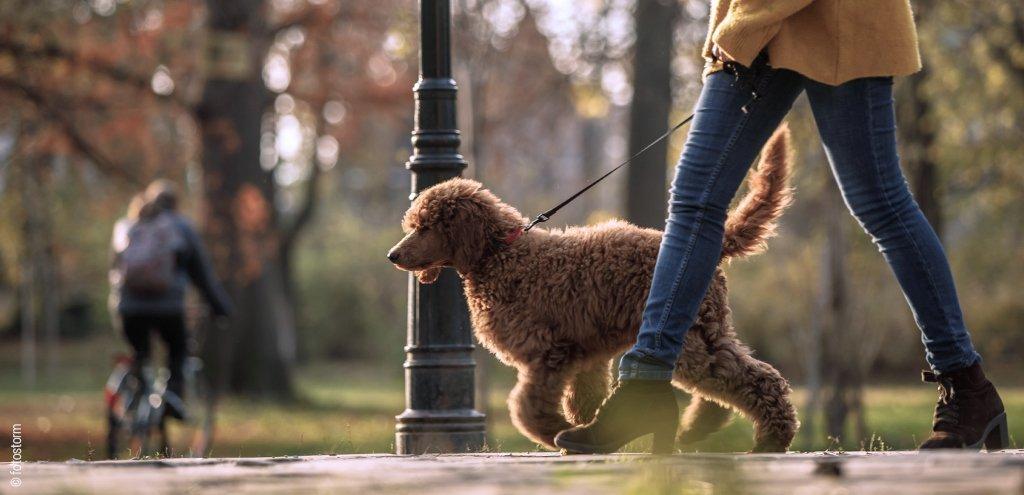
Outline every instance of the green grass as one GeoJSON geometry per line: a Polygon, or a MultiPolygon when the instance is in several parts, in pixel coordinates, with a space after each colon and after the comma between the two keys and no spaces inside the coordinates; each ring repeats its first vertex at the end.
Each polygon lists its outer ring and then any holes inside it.
{"type": "MultiPolygon", "coordinates": [[[[213,455],[229,457],[351,453],[390,453],[394,447],[394,416],[404,409],[402,378],[394,373],[382,375],[369,368],[325,363],[300,368],[297,378],[299,399],[291,405],[232,398],[219,405],[213,455]]],[[[19,380],[16,346],[0,345],[0,422],[7,428],[14,423],[22,423],[26,457],[30,460],[99,459],[103,454],[101,446],[105,427],[101,388],[108,370],[108,344],[89,342],[65,346],[61,353],[61,366],[50,376],[43,372],[35,389],[29,389],[19,380]]],[[[800,436],[794,448],[801,450],[844,449],[911,449],[928,433],[935,392],[929,385],[870,387],[866,392],[867,439],[848,438],[838,443],[828,440],[822,432],[800,436]]],[[[535,451],[540,447],[520,435],[510,423],[504,402],[511,384],[510,375],[501,369],[493,374],[490,405],[488,449],[495,451],[535,451]]],[[[724,430],[692,448],[698,452],[743,452],[752,446],[750,422],[738,417],[724,430]]],[[[1011,442],[1015,447],[1024,434],[1023,423],[1014,420],[1024,417],[1024,388],[1001,389],[1010,416],[1011,442]]],[[[797,389],[795,396],[798,407],[805,401],[803,390],[797,389]]]]}

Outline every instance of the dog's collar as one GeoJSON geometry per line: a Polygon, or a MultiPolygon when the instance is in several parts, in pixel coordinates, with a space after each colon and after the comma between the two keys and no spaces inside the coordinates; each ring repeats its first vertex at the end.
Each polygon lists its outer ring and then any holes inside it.
{"type": "Polygon", "coordinates": [[[493,238],[474,265],[468,269],[469,273],[487,264],[493,256],[512,245],[517,240],[525,234],[525,230],[522,226],[518,226],[507,231],[504,237],[500,238],[493,238]]]}
{"type": "Polygon", "coordinates": [[[502,241],[505,246],[510,245],[514,242],[520,237],[524,234],[524,228],[520,226],[510,230],[506,234],[506,235],[502,241]]]}

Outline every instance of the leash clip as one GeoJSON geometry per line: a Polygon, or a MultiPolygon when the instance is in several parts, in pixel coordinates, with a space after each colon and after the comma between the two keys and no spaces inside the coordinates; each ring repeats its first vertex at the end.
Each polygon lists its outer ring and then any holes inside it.
{"type": "Polygon", "coordinates": [[[528,225],[524,227],[523,231],[524,233],[528,231],[533,228],[536,224],[545,222],[549,220],[549,217],[543,214],[539,214],[536,218],[531,221],[528,225]]]}

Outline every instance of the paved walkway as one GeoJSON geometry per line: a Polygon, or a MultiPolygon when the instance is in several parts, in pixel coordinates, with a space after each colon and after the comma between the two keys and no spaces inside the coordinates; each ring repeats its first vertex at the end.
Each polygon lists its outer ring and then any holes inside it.
{"type": "MultiPolygon", "coordinates": [[[[1024,491],[1024,449],[990,454],[949,452],[921,454],[914,452],[758,455],[690,454],[660,457],[627,454],[603,456],[563,456],[553,453],[403,456],[386,455],[360,455],[226,459],[183,459],[140,461],[29,463],[22,465],[20,488],[5,482],[0,488],[1,493],[272,493],[314,493],[517,494],[562,493],[569,494],[725,494],[736,493],[771,494],[869,493],[890,494],[976,493],[1021,495],[1024,491]]],[[[9,476],[11,464],[1,464],[4,475],[9,476]]]]}

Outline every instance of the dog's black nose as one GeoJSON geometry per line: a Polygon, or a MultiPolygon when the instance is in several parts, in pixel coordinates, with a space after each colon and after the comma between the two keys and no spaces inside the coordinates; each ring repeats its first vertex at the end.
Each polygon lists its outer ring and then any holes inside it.
{"type": "Polygon", "coordinates": [[[399,256],[398,252],[394,251],[392,251],[387,254],[387,257],[390,262],[395,263],[399,260],[399,256]]]}

